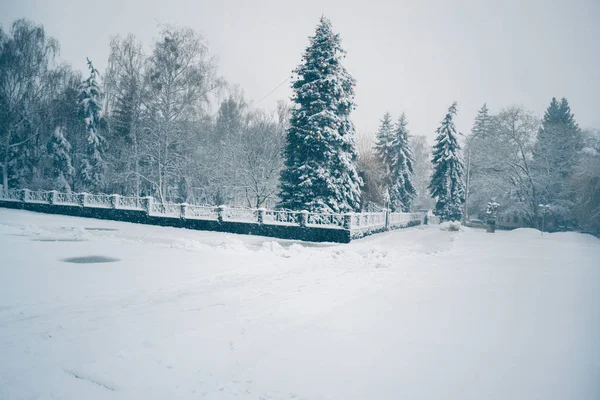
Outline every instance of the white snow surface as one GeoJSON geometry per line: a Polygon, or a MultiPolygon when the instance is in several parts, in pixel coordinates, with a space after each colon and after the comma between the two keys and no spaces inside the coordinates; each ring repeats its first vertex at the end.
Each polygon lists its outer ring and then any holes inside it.
{"type": "Polygon", "coordinates": [[[268,238],[157,227],[0,209],[0,399],[346,399],[600,399],[600,239],[576,233],[543,234],[530,228],[486,234],[484,230],[464,228],[459,232],[442,231],[437,227],[416,227],[376,235],[345,245],[302,243],[268,238]],[[67,263],[64,258],[102,255],[120,260],[107,263],[67,263]]]}

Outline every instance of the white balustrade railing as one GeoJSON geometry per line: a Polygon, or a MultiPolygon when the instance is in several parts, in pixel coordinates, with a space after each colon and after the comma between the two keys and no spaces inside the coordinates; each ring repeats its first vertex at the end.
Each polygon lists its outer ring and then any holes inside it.
{"type": "Polygon", "coordinates": [[[12,201],[21,201],[22,199],[22,191],[18,189],[9,189],[6,193],[2,190],[0,190],[0,197],[5,200],[12,201]]]}
{"type": "Polygon", "coordinates": [[[385,228],[386,219],[385,212],[381,212],[377,213],[373,212],[369,212],[365,213],[357,213],[352,216],[352,228],[385,228]]]}
{"type": "Polygon", "coordinates": [[[253,222],[258,222],[258,210],[254,209],[240,208],[233,208],[223,207],[223,220],[228,221],[253,222]]]}
{"type": "Polygon", "coordinates": [[[300,212],[293,211],[279,210],[264,210],[263,223],[268,224],[300,225],[302,216],[300,212]]]}
{"type": "Polygon", "coordinates": [[[350,230],[352,238],[357,238],[368,235],[372,233],[386,230],[386,212],[368,212],[366,213],[356,213],[352,215],[350,230]]]}
{"type": "Polygon", "coordinates": [[[78,195],[74,193],[57,193],[56,198],[56,203],[59,204],[71,205],[75,205],[79,204],[78,197],[78,195]]]}
{"type": "Polygon", "coordinates": [[[418,221],[422,223],[423,222],[424,214],[422,213],[389,213],[389,222],[390,228],[403,227],[408,225],[411,223],[418,221]]]}
{"type": "Polygon", "coordinates": [[[326,213],[308,213],[307,220],[307,226],[320,226],[335,227],[344,228],[344,214],[326,213]]]}
{"type": "MultiPolygon", "coordinates": [[[[204,205],[186,205],[171,203],[163,203],[132,196],[127,196],[67,193],[11,189],[7,191],[0,190],[0,199],[11,201],[21,201],[39,203],[47,203],[52,202],[58,205],[79,205],[81,199],[85,199],[83,207],[92,207],[125,209],[142,211],[149,207],[148,212],[152,215],[176,218],[218,220],[225,221],[259,223],[270,225],[306,226],[313,228],[348,229],[352,238],[362,237],[369,234],[386,230],[408,226],[415,222],[423,223],[424,213],[403,213],[379,212],[351,213],[347,214],[337,213],[324,213],[301,211],[257,209],[204,205]]],[[[439,223],[439,218],[435,216],[428,216],[429,223],[434,224],[439,223]]]]}
{"type": "Polygon", "coordinates": [[[128,209],[143,209],[143,207],[142,198],[138,197],[128,196],[122,196],[120,197],[119,198],[119,208],[128,209]]]}
{"type": "Polygon", "coordinates": [[[171,203],[167,203],[153,202],[151,209],[151,214],[155,215],[157,214],[168,217],[181,217],[181,208],[180,204],[171,203]]]}
{"type": "Polygon", "coordinates": [[[186,211],[186,218],[193,219],[197,219],[218,220],[218,215],[217,209],[215,206],[195,205],[188,205],[186,211]]]}
{"type": "Polygon", "coordinates": [[[48,201],[48,192],[44,191],[29,191],[28,195],[26,200],[30,202],[40,202],[47,203],[48,201]]]}
{"type": "Polygon", "coordinates": [[[402,224],[406,224],[410,222],[411,220],[411,214],[409,213],[390,213],[388,219],[389,217],[389,224],[391,225],[402,224]]]}
{"type": "Polygon", "coordinates": [[[110,208],[111,206],[111,201],[110,196],[106,195],[88,194],[86,198],[86,203],[85,205],[89,207],[104,208],[110,208]]]}

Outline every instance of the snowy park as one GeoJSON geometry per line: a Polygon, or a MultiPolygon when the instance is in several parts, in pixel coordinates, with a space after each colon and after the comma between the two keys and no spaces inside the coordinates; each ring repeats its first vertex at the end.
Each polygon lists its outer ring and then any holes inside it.
{"type": "Polygon", "coordinates": [[[548,234],[526,228],[487,234],[484,229],[464,228],[457,232],[442,231],[438,225],[420,226],[378,234],[346,244],[295,242],[262,237],[196,231],[0,209],[0,399],[307,399],[595,399],[600,391],[600,239],[574,232],[548,234]]]}
{"type": "Polygon", "coordinates": [[[600,120],[597,106],[600,24],[600,6],[580,0],[549,5],[542,1],[420,2],[307,1],[296,5],[274,0],[213,2],[117,0],[89,2],[27,0],[0,4],[0,400],[600,400],[600,120]]]}

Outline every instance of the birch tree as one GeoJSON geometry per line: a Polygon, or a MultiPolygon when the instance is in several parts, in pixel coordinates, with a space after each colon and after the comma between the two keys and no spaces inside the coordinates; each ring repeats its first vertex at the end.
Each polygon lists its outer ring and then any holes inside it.
{"type": "Polygon", "coordinates": [[[250,117],[247,126],[244,130],[242,140],[238,141],[234,153],[237,164],[235,168],[239,187],[243,188],[246,200],[247,206],[258,208],[263,206],[267,200],[274,200],[278,191],[279,177],[283,164],[282,152],[285,145],[285,131],[278,126],[274,119],[264,112],[254,112],[250,117]]]}
{"type": "Polygon", "coordinates": [[[148,164],[148,172],[139,176],[151,184],[162,202],[166,202],[169,190],[182,175],[182,168],[189,162],[192,155],[189,144],[194,134],[187,129],[189,121],[200,118],[205,112],[210,99],[210,95],[222,86],[222,81],[216,75],[216,60],[210,57],[206,46],[201,36],[189,28],[165,27],[160,34],[160,39],[155,42],[152,53],[148,60],[145,70],[145,82],[147,91],[144,95],[144,141],[143,146],[144,162],[148,164]]]}
{"type": "Polygon", "coordinates": [[[132,34],[124,38],[118,36],[111,39],[109,61],[105,81],[105,92],[106,100],[105,105],[109,119],[110,137],[112,146],[110,156],[113,167],[109,172],[110,176],[109,180],[114,189],[140,196],[142,187],[140,161],[140,145],[142,130],[141,118],[144,90],[144,72],[145,56],[142,51],[142,45],[132,34]]]}
{"type": "Polygon", "coordinates": [[[416,196],[414,202],[415,209],[430,209],[434,206],[434,202],[429,195],[428,188],[432,171],[431,156],[430,147],[425,136],[421,135],[417,135],[413,136],[409,136],[409,140],[410,146],[413,151],[414,161],[414,178],[413,180],[416,191],[416,196]]]}

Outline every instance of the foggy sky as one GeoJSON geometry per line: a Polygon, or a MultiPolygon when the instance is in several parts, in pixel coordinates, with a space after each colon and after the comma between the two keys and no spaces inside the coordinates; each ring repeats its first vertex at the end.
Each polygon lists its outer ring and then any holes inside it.
{"type": "MultiPolygon", "coordinates": [[[[149,49],[161,23],[189,26],[204,35],[211,53],[219,57],[219,71],[229,83],[239,84],[248,100],[256,102],[291,75],[291,70],[296,67],[322,13],[331,19],[335,30],[341,34],[343,47],[348,51],[345,66],[357,80],[356,99],[358,106],[352,117],[359,133],[374,133],[385,110],[397,118],[402,111],[406,112],[411,133],[426,135],[431,140],[448,107],[454,100],[458,101],[457,130],[468,134],[477,110],[485,101],[493,112],[512,104],[521,104],[541,116],[552,97],[567,97],[581,127],[600,128],[600,23],[600,0],[553,1],[549,0],[469,1],[378,1],[372,0],[320,1],[310,0],[299,2],[268,0],[249,1],[121,0],[78,1],[58,0],[0,0],[0,22],[6,31],[15,19],[24,17],[44,25],[47,34],[59,40],[61,47],[60,57],[82,71],[86,71],[85,58],[89,57],[102,74],[107,64],[110,37],[132,33],[149,49]]],[[[278,99],[290,98],[291,90],[288,82],[257,105],[266,108],[274,108],[278,99]]]]}

